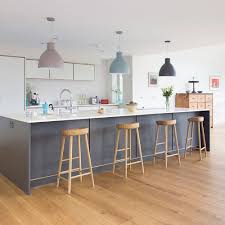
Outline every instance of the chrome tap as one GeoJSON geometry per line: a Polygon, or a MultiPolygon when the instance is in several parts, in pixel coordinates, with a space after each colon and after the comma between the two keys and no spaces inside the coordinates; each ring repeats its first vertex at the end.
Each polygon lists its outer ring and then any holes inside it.
{"type": "Polygon", "coordinates": [[[72,106],[72,101],[73,97],[72,92],[68,89],[63,89],[60,93],[60,105],[62,105],[63,99],[62,101],[62,96],[65,92],[69,93],[70,97],[70,98],[66,100],[66,102],[70,102],[70,103],[69,107],[68,104],[65,108],[68,110],[69,108],[70,112],[72,112],[73,104],[72,106]]]}

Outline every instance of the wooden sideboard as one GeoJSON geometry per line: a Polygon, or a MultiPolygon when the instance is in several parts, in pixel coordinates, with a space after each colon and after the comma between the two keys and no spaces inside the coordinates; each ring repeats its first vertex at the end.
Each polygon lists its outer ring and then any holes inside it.
{"type": "Polygon", "coordinates": [[[213,94],[211,93],[177,93],[176,96],[176,104],[175,102],[176,107],[184,108],[201,109],[209,109],[210,111],[210,119],[211,127],[213,127],[213,94]]]}

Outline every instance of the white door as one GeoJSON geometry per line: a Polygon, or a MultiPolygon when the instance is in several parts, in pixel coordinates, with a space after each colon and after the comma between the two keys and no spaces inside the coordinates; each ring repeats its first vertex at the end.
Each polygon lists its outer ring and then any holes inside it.
{"type": "Polygon", "coordinates": [[[25,79],[25,67],[24,69],[25,60],[24,58],[12,57],[0,56],[0,114],[21,113],[25,112],[24,111],[24,106],[25,106],[24,102],[25,86],[24,87],[25,79]]]}

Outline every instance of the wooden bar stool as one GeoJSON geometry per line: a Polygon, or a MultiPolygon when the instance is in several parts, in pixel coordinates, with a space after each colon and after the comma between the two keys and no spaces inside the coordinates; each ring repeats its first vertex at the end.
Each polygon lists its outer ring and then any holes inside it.
{"type": "Polygon", "coordinates": [[[144,173],[144,169],[142,152],[140,140],[139,127],[139,123],[129,123],[127,124],[119,124],[116,126],[117,130],[116,144],[115,149],[113,164],[113,174],[115,173],[115,169],[116,163],[123,162],[125,162],[125,178],[127,178],[127,173],[128,165],[131,171],[131,165],[134,164],[140,163],[141,165],[143,175],[144,173]],[[131,136],[132,130],[135,130],[136,132],[138,148],[139,156],[140,156],[140,160],[132,160],[131,136]],[[123,130],[125,135],[124,139],[125,145],[125,147],[121,149],[117,149],[119,148],[119,142],[121,130],[123,130]],[[117,153],[122,151],[125,155],[124,159],[117,160],[117,153]]]}
{"type": "Polygon", "coordinates": [[[155,160],[158,155],[164,154],[165,163],[165,167],[167,168],[168,160],[168,158],[173,156],[177,156],[178,160],[178,164],[181,165],[180,158],[179,148],[177,135],[176,124],[176,120],[164,120],[160,121],[156,121],[157,126],[156,133],[155,144],[153,158],[153,162],[155,165],[155,160]],[[175,151],[173,150],[168,151],[168,127],[172,127],[175,139],[176,149],[176,153],[173,154],[169,153],[175,151]],[[160,127],[164,127],[164,142],[158,142],[160,127]],[[160,145],[165,145],[165,147],[164,151],[158,152],[157,151],[157,146],[159,146],[160,145]]]}
{"type": "Polygon", "coordinates": [[[201,161],[202,159],[202,152],[204,149],[205,153],[205,158],[207,155],[207,150],[206,146],[205,133],[203,124],[204,120],[204,117],[200,116],[196,117],[193,117],[188,119],[188,125],[186,138],[185,151],[185,159],[186,157],[186,153],[189,151],[191,154],[194,147],[193,145],[193,139],[194,127],[195,123],[197,125],[198,133],[198,148],[195,147],[195,148],[199,150],[200,158],[201,161]],[[203,142],[203,147],[202,144],[202,140],[203,142]]]}
{"type": "Polygon", "coordinates": [[[74,178],[78,178],[79,176],[81,183],[82,181],[82,177],[87,175],[91,175],[92,185],[94,188],[94,179],[93,175],[92,166],[89,148],[88,139],[88,135],[89,129],[87,128],[81,128],[79,129],[74,129],[62,130],[62,140],[61,147],[59,164],[58,169],[57,183],[57,187],[59,187],[60,178],[67,180],[68,180],[68,194],[72,193],[71,192],[71,180],[74,178]],[[89,165],[89,172],[84,173],[82,172],[81,157],[81,136],[84,136],[88,161],[89,165]],[[69,140],[69,158],[65,159],[63,158],[65,141],[68,136],[69,140]],[[77,137],[78,143],[78,155],[77,157],[73,157],[73,145],[74,137],[77,137]],[[62,170],[62,163],[68,161],[69,161],[69,166],[68,170],[64,171],[60,171],[62,170]],[[72,168],[72,164],[74,159],[77,159],[79,167],[74,169],[72,168]],[[68,179],[67,179],[62,176],[60,176],[64,174],[68,174],[68,179]],[[72,176],[73,171],[74,172],[79,172],[79,174],[74,176],[72,176]]]}

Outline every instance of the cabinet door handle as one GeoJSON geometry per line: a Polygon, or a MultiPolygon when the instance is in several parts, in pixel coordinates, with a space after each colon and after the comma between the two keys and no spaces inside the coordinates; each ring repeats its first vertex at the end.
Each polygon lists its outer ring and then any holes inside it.
{"type": "Polygon", "coordinates": [[[12,121],[10,121],[9,126],[10,128],[14,128],[14,122],[12,121]]]}

